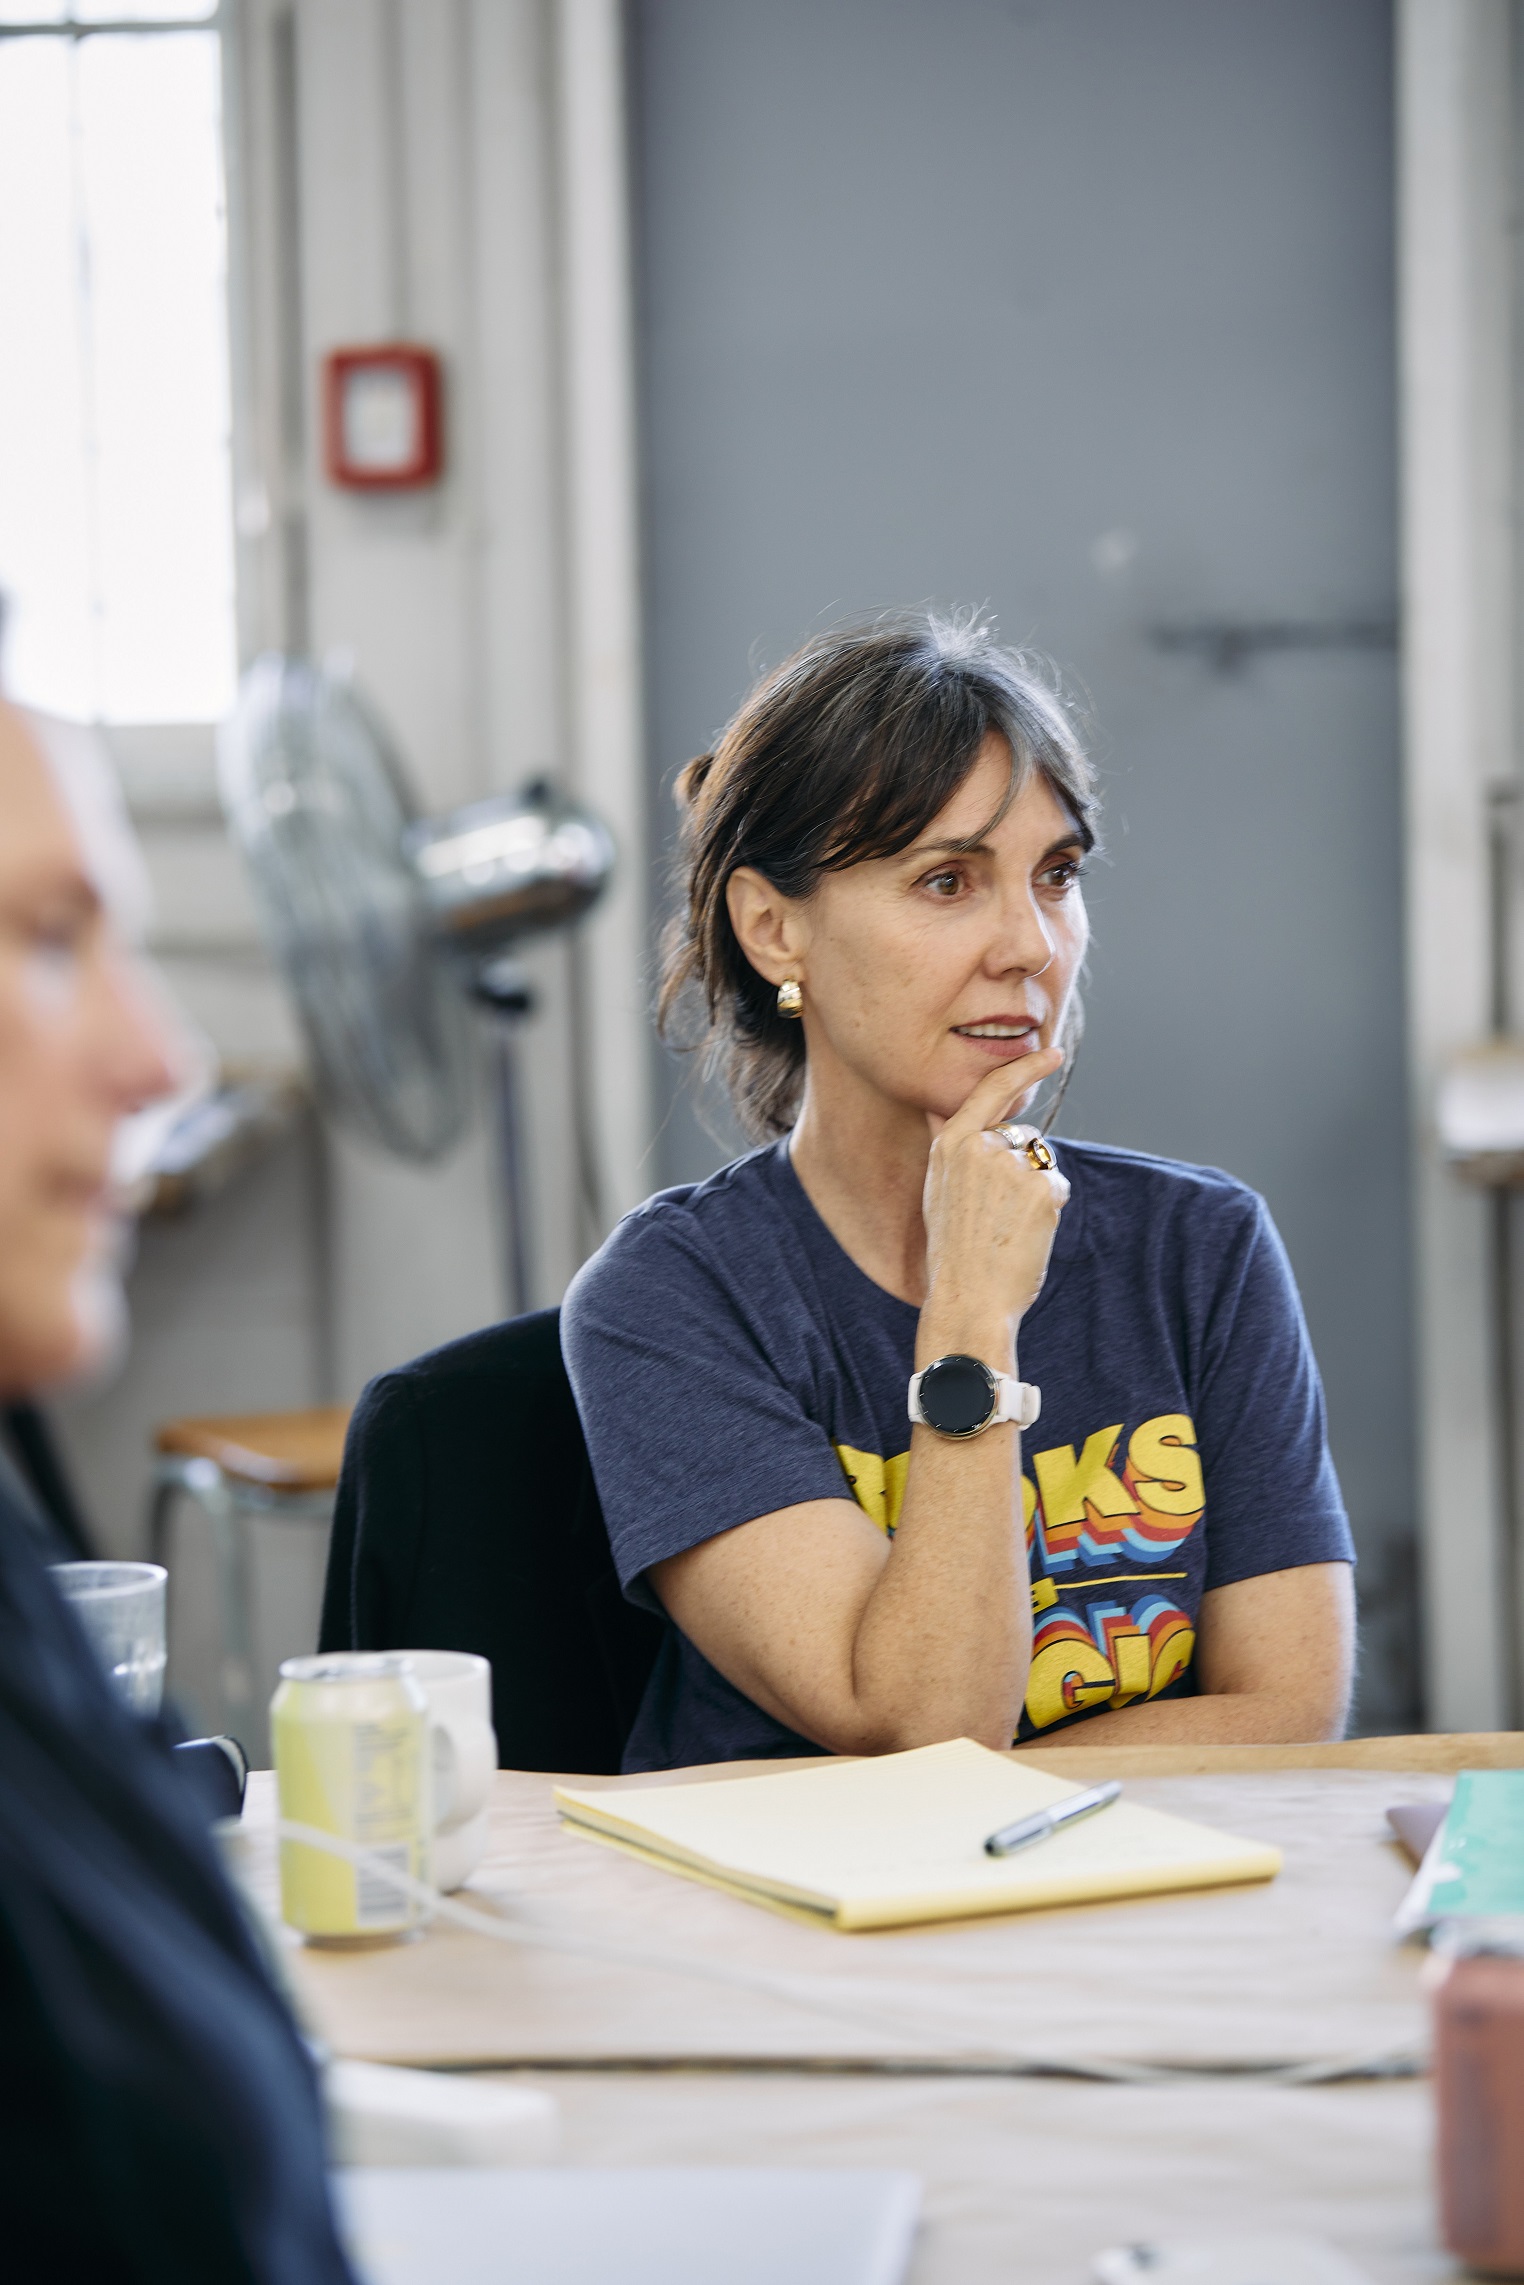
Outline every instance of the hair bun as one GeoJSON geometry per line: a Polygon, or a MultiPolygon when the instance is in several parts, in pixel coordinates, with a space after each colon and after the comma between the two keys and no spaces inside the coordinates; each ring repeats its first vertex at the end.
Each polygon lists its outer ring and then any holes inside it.
{"type": "Polygon", "coordinates": [[[679,809],[686,809],[695,801],[702,790],[715,760],[714,752],[708,752],[692,759],[680,769],[674,784],[674,799],[679,809]]]}

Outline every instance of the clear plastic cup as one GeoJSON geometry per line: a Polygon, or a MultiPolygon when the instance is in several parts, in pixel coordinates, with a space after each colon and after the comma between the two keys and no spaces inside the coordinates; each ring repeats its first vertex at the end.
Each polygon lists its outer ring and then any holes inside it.
{"type": "Polygon", "coordinates": [[[137,1714],[150,1716],[158,1711],[162,1697],[166,1658],[166,1570],[150,1563],[115,1561],[81,1561],[50,1566],[55,1583],[76,1614],[119,1696],[137,1714]]]}

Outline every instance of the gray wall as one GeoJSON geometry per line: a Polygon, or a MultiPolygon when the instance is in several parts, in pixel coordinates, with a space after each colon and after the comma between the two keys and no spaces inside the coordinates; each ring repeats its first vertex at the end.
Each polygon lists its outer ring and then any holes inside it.
{"type": "MultiPolygon", "coordinates": [[[[1007,637],[1039,646],[1086,695],[1107,797],[1109,855],[1094,871],[1090,1027],[1064,1130],[1226,1166],[1266,1193],[1293,1255],[1327,1382],[1336,1454],[1362,1548],[1366,1728],[1412,1717],[1409,1293],[1405,1192],[1396,671],[1390,644],[1339,642],[1340,626],[1391,621],[1396,580],[1390,8],[1373,0],[768,0],[768,6],[637,0],[632,14],[640,240],[651,728],[659,831],[670,833],[670,772],[707,743],[751,677],[819,622],[910,599],[990,605],[1007,637]],[[1314,626],[1319,640],[1230,663],[1159,647],[1151,630],[1205,619],[1314,626]]],[[[667,1068],[662,1180],[687,1179],[721,1157],[667,1068]]]]}

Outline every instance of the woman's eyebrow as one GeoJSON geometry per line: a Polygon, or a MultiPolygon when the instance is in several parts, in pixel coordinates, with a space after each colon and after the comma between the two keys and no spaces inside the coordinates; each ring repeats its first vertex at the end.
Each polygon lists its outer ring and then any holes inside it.
{"type": "MultiPolygon", "coordinates": [[[[993,847],[986,841],[949,839],[940,841],[916,843],[904,853],[907,859],[917,859],[938,854],[967,854],[994,855],[993,847]]],[[[1082,848],[1083,838],[1078,828],[1074,828],[1059,836],[1035,859],[1038,866],[1046,863],[1065,849],[1082,848]]]]}
{"type": "Polygon", "coordinates": [[[990,844],[982,840],[962,839],[949,839],[941,841],[917,843],[905,853],[908,857],[915,858],[939,854],[993,854],[990,844]]]}

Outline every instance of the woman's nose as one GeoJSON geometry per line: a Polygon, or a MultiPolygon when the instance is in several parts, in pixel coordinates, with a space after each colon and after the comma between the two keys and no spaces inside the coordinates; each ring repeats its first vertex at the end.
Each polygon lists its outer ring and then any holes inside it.
{"type": "Polygon", "coordinates": [[[1043,912],[1029,894],[1016,894],[1001,903],[999,926],[986,955],[986,968],[993,975],[1037,976],[1048,966],[1054,956],[1055,941],[1043,912]]]}
{"type": "Polygon", "coordinates": [[[99,1074],[104,1081],[123,1116],[174,1093],[184,1081],[192,1062],[189,1045],[168,1002],[139,965],[120,955],[109,961],[104,1021],[98,1036],[103,1051],[99,1074]]]}

